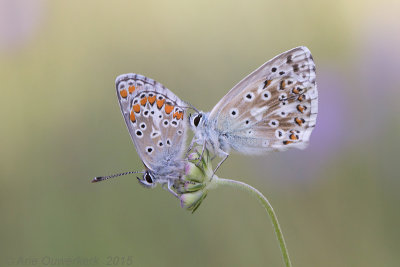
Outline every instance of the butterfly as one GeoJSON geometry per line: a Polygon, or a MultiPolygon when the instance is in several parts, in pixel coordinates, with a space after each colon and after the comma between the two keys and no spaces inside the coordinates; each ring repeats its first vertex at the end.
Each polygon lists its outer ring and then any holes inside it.
{"type": "Polygon", "coordinates": [[[190,147],[195,143],[203,145],[203,152],[205,148],[222,158],[214,171],[227,159],[231,150],[250,155],[264,154],[270,151],[281,151],[291,148],[305,148],[310,138],[311,132],[315,126],[318,109],[318,96],[316,82],[315,64],[308,48],[304,47],[297,47],[281,54],[268,61],[246,77],[230,90],[215,106],[210,112],[197,112],[189,117],[190,126],[195,134],[190,147]]]}
{"type": "MultiPolygon", "coordinates": [[[[135,148],[145,167],[142,178],[138,178],[139,183],[148,188],[153,188],[159,183],[163,185],[167,185],[169,191],[175,195],[177,194],[172,190],[173,183],[183,175],[184,163],[182,156],[186,141],[187,125],[187,119],[185,107],[185,103],[169,90],[159,83],[149,78],[136,74],[131,73],[118,76],[115,82],[116,86],[116,90],[121,111],[135,148]]],[[[110,176],[93,178],[92,182],[97,182],[118,176],[139,172],[127,172],[110,176]]]]}

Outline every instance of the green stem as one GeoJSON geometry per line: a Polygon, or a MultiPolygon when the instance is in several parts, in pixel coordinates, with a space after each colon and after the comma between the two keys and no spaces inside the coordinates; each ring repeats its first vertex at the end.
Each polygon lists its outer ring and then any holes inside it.
{"type": "Polygon", "coordinates": [[[280,247],[285,264],[286,267],[290,267],[292,266],[288,252],[280,226],[276,215],[271,205],[266,197],[259,191],[255,188],[245,183],[239,181],[228,179],[220,178],[214,175],[213,181],[211,182],[218,184],[224,185],[228,185],[246,190],[247,191],[257,197],[266,210],[272,222],[280,247]]]}

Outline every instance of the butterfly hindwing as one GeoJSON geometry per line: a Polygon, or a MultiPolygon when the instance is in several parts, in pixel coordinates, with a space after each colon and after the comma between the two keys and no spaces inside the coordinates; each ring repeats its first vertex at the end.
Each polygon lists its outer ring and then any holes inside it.
{"type": "Polygon", "coordinates": [[[315,65],[308,49],[304,47],[298,47],[283,53],[274,58],[263,65],[240,82],[223,97],[210,113],[210,121],[215,121],[216,131],[223,132],[230,147],[242,153],[251,154],[258,154],[273,150],[284,150],[290,147],[304,148],[307,143],[312,130],[316,123],[317,109],[317,91],[315,77],[315,65]]]}
{"type": "Polygon", "coordinates": [[[141,159],[148,169],[157,172],[161,172],[175,167],[177,161],[179,161],[183,152],[186,135],[186,114],[183,108],[184,104],[179,98],[161,84],[153,80],[143,76],[135,74],[124,74],[116,78],[116,88],[122,114],[136,149],[141,159]]]}

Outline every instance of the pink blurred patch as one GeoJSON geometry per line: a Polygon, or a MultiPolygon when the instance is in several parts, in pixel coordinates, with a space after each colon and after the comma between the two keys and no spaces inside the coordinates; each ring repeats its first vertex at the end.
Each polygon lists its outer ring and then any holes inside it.
{"type": "Polygon", "coordinates": [[[31,1],[19,0],[2,0],[0,3],[0,50],[4,50],[7,51],[16,49],[27,43],[34,35],[37,31],[43,20],[43,17],[45,2],[40,0],[31,1]]]}

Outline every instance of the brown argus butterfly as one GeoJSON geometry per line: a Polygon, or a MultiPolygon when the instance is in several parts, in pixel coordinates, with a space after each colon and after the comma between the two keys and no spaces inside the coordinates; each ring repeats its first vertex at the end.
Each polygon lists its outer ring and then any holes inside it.
{"type": "Polygon", "coordinates": [[[198,143],[206,147],[215,154],[223,158],[214,171],[226,160],[231,149],[249,155],[265,153],[271,151],[282,151],[292,147],[303,148],[307,145],[312,131],[315,126],[318,109],[318,96],[316,83],[315,66],[310,51],[305,47],[297,47],[279,55],[264,64],[233,87],[216,105],[210,112],[198,112],[189,118],[191,127],[195,134],[191,144],[198,143]]]}

